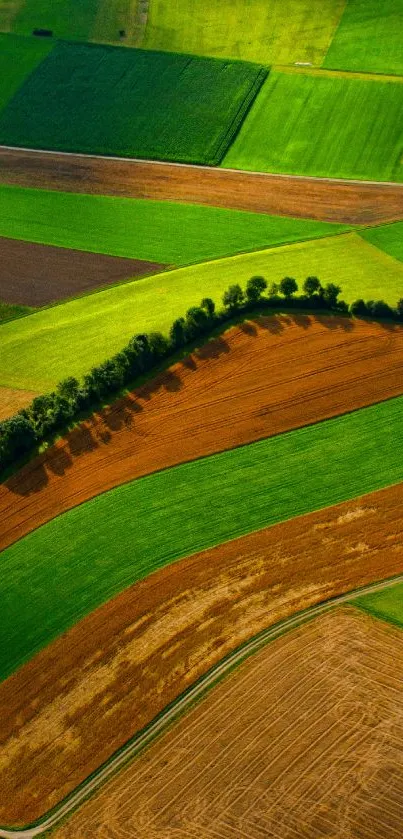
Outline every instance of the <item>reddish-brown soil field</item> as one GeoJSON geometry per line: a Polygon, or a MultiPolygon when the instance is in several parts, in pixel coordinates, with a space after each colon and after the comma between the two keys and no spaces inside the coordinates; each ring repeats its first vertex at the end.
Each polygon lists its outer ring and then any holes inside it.
{"type": "Polygon", "coordinates": [[[403,390],[403,328],[328,317],[262,318],[231,330],[105,411],[73,430],[68,437],[29,464],[0,487],[1,549],[60,513],[110,488],[146,474],[209,454],[241,445],[401,394],[403,390]]]}
{"type": "Polygon", "coordinates": [[[164,268],[164,265],[148,262],[43,245],[4,238],[0,238],[0,301],[37,307],[126,279],[156,273],[164,268]]]}
{"type": "Polygon", "coordinates": [[[38,393],[36,392],[0,387],[0,421],[5,419],[27,406],[38,393]]]}
{"type": "Polygon", "coordinates": [[[224,169],[150,162],[118,160],[75,155],[67,156],[18,150],[8,150],[0,147],[0,183],[86,193],[117,195],[131,197],[189,202],[250,211],[347,223],[367,224],[399,220],[403,218],[403,185],[367,183],[242,172],[224,169]]]}
{"type": "Polygon", "coordinates": [[[21,824],[29,822],[54,805],[216,662],[262,629],[326,599],[403,572],[403,484],[256,532],[168,566],[132,587],[89,615],[0,685],[0,824],[21,824]]]}
{"type": "Polygon", "coordinates": [[[403,713],[403,632],[346,607],[320,617],[274,641],[240,667],[169,731],[113,780],[54,835],[59,839],[117,839],[124,836],[139,839],[258,839],[346,838],[353,839],[399,839],[403,822],[403,713]]]}

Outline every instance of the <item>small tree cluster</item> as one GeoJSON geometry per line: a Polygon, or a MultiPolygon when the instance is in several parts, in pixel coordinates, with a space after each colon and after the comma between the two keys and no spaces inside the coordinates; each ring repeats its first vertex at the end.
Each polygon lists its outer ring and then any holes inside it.
{"type": "Polygon", "coordinates": [[[398,301],[395,308],[392,307],[383,300],[374,301],[374,300],[365,301],[361,298],[353,302],[350,306],[349,312],[356,317],[367,317],[379,320],[393,320],[399,322],[403,322],[403,298],[398,301]]]}

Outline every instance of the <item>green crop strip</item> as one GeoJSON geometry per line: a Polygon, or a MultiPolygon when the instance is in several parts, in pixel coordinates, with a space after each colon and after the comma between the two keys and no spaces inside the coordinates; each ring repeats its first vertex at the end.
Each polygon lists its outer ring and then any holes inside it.
{"type": "Polygon", "coordinates": [[[297,219],[197,205],[104,196],[66,193],[55,191],[28,189],[0,185],[0,236],[99,253],[179,265],[216,257],[223,257],[241,251],[256,249],[305,239],[321,237],[348,230],[348,226],[305,219],[297,219]]]}
{"type": "Polygon", "coordinates": [[[402,25],[403,15],[403,0],[348,0],[345,11],[325,59],[323,66],[336,69],[361,70],[378,73],[403,73],[402,25]]]}
{"type": "Polygon", "coordinates": [[[380,591],[365,595],[365,596],[354,598],[351,603],[372,615],[403,627],[403,583],[399,583],[391,586],[380,591]]]}
{"type": "Polygon", "coordinates": [[[341,417],[155,474],[120,487],[96,498],[46,524],[3,552],[1,607],[3,642],[0,651],[0,675],[5,677],[42,647],[97,606],[139,579],[177,559],[280,521],[355,497],[403,480],[403,465],[396,455],[403,443],[403,396],[341,417]]]}
{"type": "Polygon", "coordinates": [[[301,72],[280,72],[272,71],[244,122],[222,165],[233,168],[305,175],[390,181],[399,178],[398,162],[403,151],[403,84],[399,81],[379,81],[343,76],[301,72]]]}
{"type": "Polygon", "coordinates": [[[38,391],[51,390],[62,378],[73,375],[78,377],[122,348],[135,333],[157,330],[167,333],[174,319],[183,315],[190,306],[198,304],[203,296],[212,297],[218,304],[223,293],[231,283],[240,283],[243,288],[252,275],[263,275],[270,285],[285,276],[294,276],[301,286],[307,276],[316,274],[324,285],[330,282],[338,283],[342,290],[341,297],[350,302],[361,297],[366,300],[383,298],[393,306],[403,295],[403,265],[365,241],[354,232],[333,237],[240,255],[226,259],[195,265],[124,284],[41,311],[0,327],[0,385],[38,391]]]}
{"type": "Polygon", "coordinates": [[[64,42],[58,42],[52,52],[28,79],[0,116],[0,142],[4,144],[69,151],[214,164],[221,161],[268,72],[258,65],[173,54],[64,42]]]}

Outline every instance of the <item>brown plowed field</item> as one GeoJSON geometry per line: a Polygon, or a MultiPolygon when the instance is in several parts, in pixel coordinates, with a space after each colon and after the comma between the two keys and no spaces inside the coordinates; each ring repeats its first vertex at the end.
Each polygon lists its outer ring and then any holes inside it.
{"type": "Polygon", "coordinates": [[[110,256],[4,238],[0,238],[0,301],[37,307],[120,281],[126,279],[159,272],[166,266],[141,260],[136,260],[110,256]]]}
{"type": "Polygon", "coordinates": [[[91,157],[76,155],[67,156],[20,150],[8,150],[0,147],[0,183],[86,193],[199,203],[220,207],[346,223],[366,224],[396,221],[403,218],[403,185],[377,184],[253,173],[205,167],[91,157]]]}
{"type": "Polygon", "coordinates": [[[57,839],[175,839],[303,839],[342,839],[400,839],[403,821],[403,712],[403,632],[348,607],[326,614],[276,640],[246,662],[168,732],[122,772],[54,834],[57,839]]]}
{"type": "Polygon", "coordinates": [[[110,488],[146,474],[186,461],[244,444],[398,395],[403,392],[403,328],[343,319],[300,317],[261,318],[231,330],[119,402],[74,430],[62,441],[32,462],[0,487],[1,549],[60,513],[110,488]]]}
{"type": "Polygon", "coordinates": [[[0,421],[5,419],[27,406],[38,393],[30,391],[0,387],[0,421]]]}
{"type": "MultiPolygon", "coordinates": [[[[23,824],[35,819],[73,789],[118,748],[227,653],[264,628],[325,599],[403,572],[403,484],[245,536],[162,569],[102,606],[38,654],[0,686],[0,824],[23,824]]],[[[144,839],[150,839],[153,834],[145,832],[144,839]]]]}

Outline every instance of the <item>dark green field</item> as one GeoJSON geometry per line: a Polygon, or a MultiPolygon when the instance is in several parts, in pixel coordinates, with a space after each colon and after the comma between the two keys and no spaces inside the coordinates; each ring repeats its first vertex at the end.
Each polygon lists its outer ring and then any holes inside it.
{"type": "Polygon", "coordinates": [[[132,157],[201,163],[214,165],[221,161],[267,73],[258,65],[181,55],[111,47],[58,42],[54,49],[22,86],[0,116],[0,142],[9,145],[132,157]]]}

